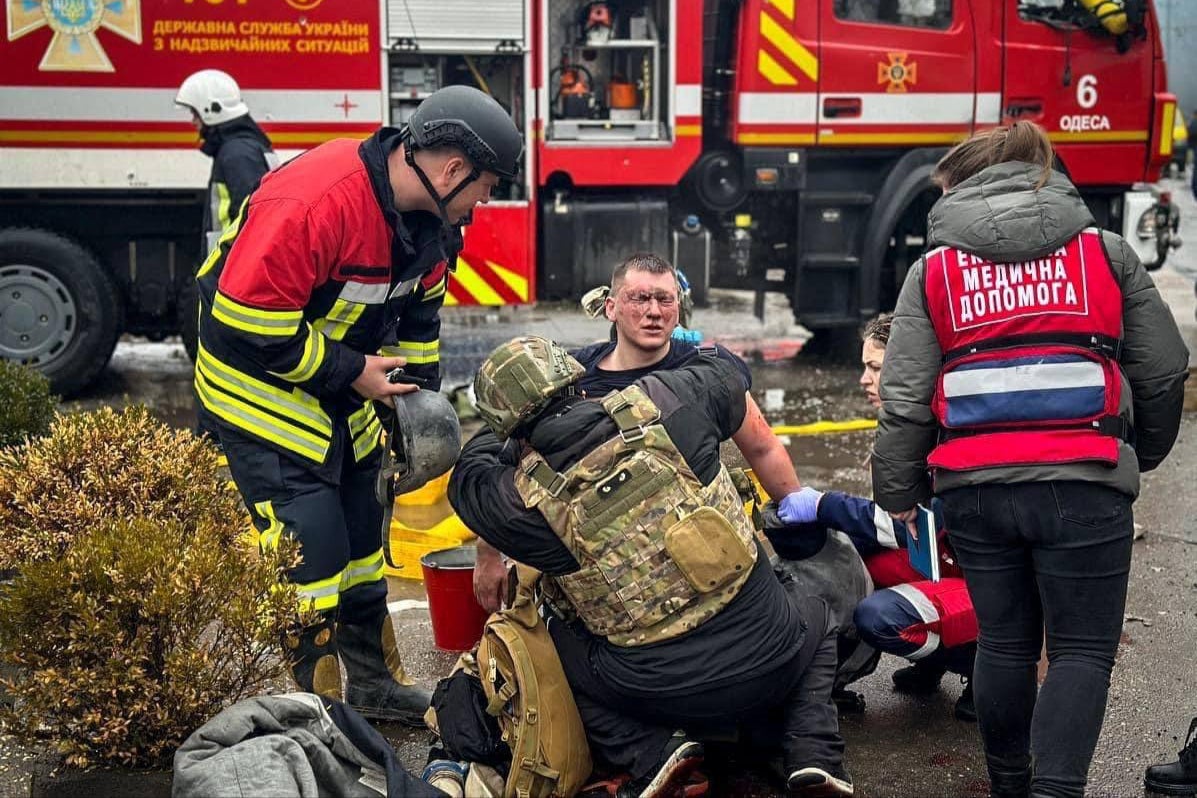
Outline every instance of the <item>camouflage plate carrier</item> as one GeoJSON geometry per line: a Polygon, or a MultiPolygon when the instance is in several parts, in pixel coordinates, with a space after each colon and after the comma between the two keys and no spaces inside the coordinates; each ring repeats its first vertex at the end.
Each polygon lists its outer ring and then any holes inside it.
{"type": "Polygon", "coordinates": [[[563,473],[556,472],[534,451],[524,457],[514,481],[527,507],[538,510],[582,566],[578,571],[553,580],[591,632],[621,646],[637,646],[669,639],[693,630],[731,603],[748,577],[757,558],[754,530],[728,470],[723,465],[710,485],[703,487],[660,423],[661,411],[639,386],[633,385],[601,400],[620,433],[583,457],[563,473]]]}

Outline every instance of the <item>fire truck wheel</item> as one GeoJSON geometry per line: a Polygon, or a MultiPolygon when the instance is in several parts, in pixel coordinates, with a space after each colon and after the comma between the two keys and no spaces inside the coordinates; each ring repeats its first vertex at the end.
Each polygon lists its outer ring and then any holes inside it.
{"type": "Polygon", "coordinates": [[[180,288],[178,296],[178,320],[181,339],[187,354],[193,364],[196,359],[198,348],[198,290],[194,276],[188,278],[180,288]]]}
{"type": "Polygon", "coordinates": [[[91,383],[107,365],[123,325],[123,302],[114,279],[88,251],[69,239],[45,230],[22,228],[0,229],[0,357],[35,366],[49,378],[53,390],[64,396],[74,395],[91,383]]]}

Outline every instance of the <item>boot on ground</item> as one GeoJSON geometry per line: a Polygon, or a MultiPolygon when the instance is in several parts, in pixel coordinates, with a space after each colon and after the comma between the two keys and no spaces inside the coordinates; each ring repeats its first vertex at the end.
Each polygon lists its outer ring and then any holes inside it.
{"type": "Polygon", "coordinates": [[[976,723],[978,719],[975,706],[972,681],[971,678],[961,677],[964,688],[954,707],[954,715],[957,719],[962,721],[976,723]]]}
{"type": "Polygon", "coordinates": [[[990,780],[990,798],[1029,798],[1032,773],[1029,755],[1012,760],[1005,760],[994,757],[987,757],[987,767],[990,780]]]}
{"type": "Polygon", "coordinates": [[[431,692],[418,686],[405,674],[392,623],[384,603],[378,611],[362,619],[346,620],[343,613],[337,629],[339,653],[347,674],[346,703],[365,718],[399,723],[416,728],[425,727],[424,717],[431,700],[431,692]]]}
{"type": "Polygon", "coordinates": [[[331,616],[323,616],[318,623],[304,628],[291,630],[284,634],[282,642],[292,677],[300,690],[343,701],[340,667],[337,655],[338,649],[335,624],[331,616]]]}
{"type": "Polygon", "coordinates": [[[896,691],[906,694],[925,695],[933,693],[939,689],[940,683],[947,671],[946,667],[921,660],[915,662],[911,665],[897,670],[892,674],[893,683],[896,691]]]}
{"type": "Polygon", "coordinates": [[[1177,761],[1150,766],[1146,770],[1144,784],[1149,791],[1166,795],[1197,796],[1197,716],[1191,721],[1185,745],[1181,750],[1177,761]]]}

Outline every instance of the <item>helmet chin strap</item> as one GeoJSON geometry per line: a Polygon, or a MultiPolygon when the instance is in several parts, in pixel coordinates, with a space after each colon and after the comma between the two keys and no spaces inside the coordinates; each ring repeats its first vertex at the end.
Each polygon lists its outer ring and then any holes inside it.
{"type": "Polygon", "coordinates": [[[445,196],[441,197],[422,168],[416,163],[410,137],[405,142],[404,155],[406,163],[415,173],[436,205],[443,224],[447,228],[455,228],[456,224],[448,217],[447,205],[470,184],[475,181],[481,176],[481,172],[471,163],[471,172],[445,196]]]}

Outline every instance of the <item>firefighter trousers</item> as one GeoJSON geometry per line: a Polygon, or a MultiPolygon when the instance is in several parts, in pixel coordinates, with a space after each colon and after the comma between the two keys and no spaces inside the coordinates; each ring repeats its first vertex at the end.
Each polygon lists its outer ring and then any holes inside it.
{"type": "MultiPolygon", "coordinates": [[[[351,623],[375,615],[380,605],[385,607],[387,588],[383,570],[383,509],[376,498],[375,484],[381,461],[381,447],[376,448],[359,462],[354,460],[352,444],[332,447],[334,452],[342,452],[338,484],[324,480],[288,457],[222,426],[219,434],[227,456],[230,472],[249,510],[263,549],[275,548],[283,534],[298,541],[303,561],[288,573],[288,578],[299,586],[300,596],[329,618],[351,623]]],[[[336,434],[349,436],[348,428],[343,423],[336,434]]]]}

